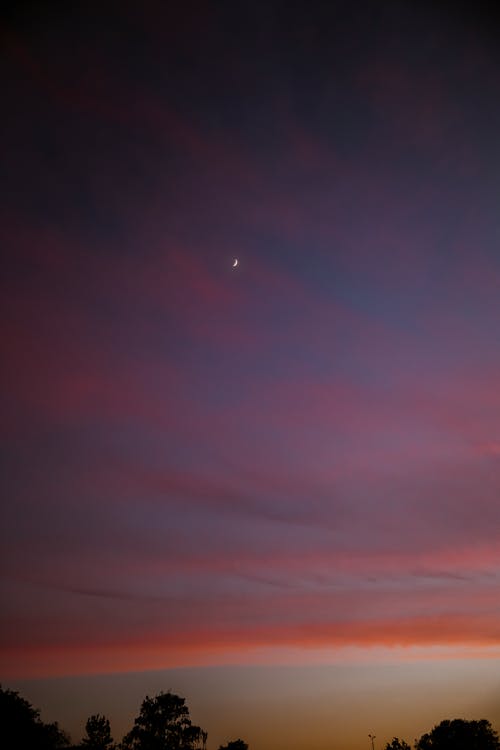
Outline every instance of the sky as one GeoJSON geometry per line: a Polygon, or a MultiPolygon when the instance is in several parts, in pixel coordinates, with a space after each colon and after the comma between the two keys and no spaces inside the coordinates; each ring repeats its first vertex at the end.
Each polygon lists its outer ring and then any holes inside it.
{"type": "Polygon", "coordinates": [[[209,730],[208,750],[241,735],[254,750],[362,750],[400,736],[410,742],[444,718],[488,718],[500,730],[500,97],[500,58],[489,4],[406,2],[133,3],[120,2],[13,5],[1,32],[0,84],[2,92],[1,318],[1,679],[79,739],[88,714],[108,714],[117,740],[129,729],[145,695],[169,689],[186,697],[193,721],[209,730]]]}

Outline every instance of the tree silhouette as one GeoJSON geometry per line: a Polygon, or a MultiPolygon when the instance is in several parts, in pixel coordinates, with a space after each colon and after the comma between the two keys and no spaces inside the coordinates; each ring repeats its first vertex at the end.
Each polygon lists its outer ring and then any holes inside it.
{"type": "Polygon", "coordinates": [[[248,750],[248,744],[241,739],[238,739],[230,741],[225,745],[220,745],[218,750],[248,750]]]}
{"type": "Polygon", "coordinates": [[[133,729],[123,738],[122,747],[126,750],[195,750],[206,743],[206,735],[199,727],[192,724],[189,716],[189,712],[184,699],[170,692],[162,693],[154,698],[146,697],[141,706],[140,714],[135,720],[133,729]]]}
{"type": "Polygon", "coordinates": [[[394,737],[391,743],[387,743],[384,750],[411,750],[410,746],[403,740],[396,737],[394,737]]]}
{"type": "Polygon", "coordinates": [[[82,739],[82,747],[88,750],[113,750],[114,746],[113,739],[111,735],[110,723],[108,719],[104,716],[97,714],[89,717],[85,728],[87,736],[82,739]]]}
{"type": "Polygon", "coordinates": [[[433,728],[431,732],[422,736],[415,745],[416,750],[500,750],[500,744],[497,733],[493,729],[489,721],[484,719],[477,721],[469,721],[461,719],[445,720],[433,728]]]}
{"type": "Polygon", "coordinates": [[[2,731],[2,745],[7,748],[32,748],[38,750],[57,750],[68,747],[70,742],[68,735],[61,730],[57,723],[46,724],[41,721],[39,711],[33,708],[30,703],[21,697],[16,691],[4,690],[0,687],[0,716],[2,731]]]}

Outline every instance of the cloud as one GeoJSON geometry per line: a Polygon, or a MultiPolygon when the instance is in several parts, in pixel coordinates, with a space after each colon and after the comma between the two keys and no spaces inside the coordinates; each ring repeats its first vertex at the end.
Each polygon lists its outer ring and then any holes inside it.
{"type": "MultiPolygon", "coordinates": [[[[8,87],[7,166],[11,186],[2,218],[1,242],[9,250],[2,277],[2,441],[5,475],[2,553],[8,611],[3,654],[10,673],[121,668],[163,665],[237,659],[260,650],[432,645],[496,646],[494,589],[498,581],[498,375],[498,265],[490,130],[480,127],[490,104],[470,108],[474,85],[488,64],[456,43],[445,66],[434,66],[442,31],[424,33],[432,61],[423,60],[421,46],[403,61],[398,48],[372,44],[349,62],[327,41],[324,66],[311,77],[316,88],[296,90],[297,43],[287,36],[280,53],[263,31],[277,74],[255,96],[228,82],[224,55],[191,61],[178,81],[168,65],[158,65],[170,32],[130,9],[152,42],[138,70],[120,69],[121,56],[74,33],[10,38],[7,63],[17,85],[8,87]],[[229,266],[233,255],[242,258],[237,274],[229,266]],[[212,88],[206,86],[205,63],[213,73],[212,88]]],[[[259,59],[238,59],[234,80],[252,81],[259,59]]],[[[207,44],[217,50],[217,16],[208,15],[207,44]]],[[[116,41],[128,51],[137,34],[116,41]]]]}

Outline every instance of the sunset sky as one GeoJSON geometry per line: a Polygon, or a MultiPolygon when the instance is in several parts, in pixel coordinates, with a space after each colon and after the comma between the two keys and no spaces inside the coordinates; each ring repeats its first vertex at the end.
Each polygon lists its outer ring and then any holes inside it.
{"type": "Polygon", "coordinates": [[[500,54],[488,4],[457,3],[450,11],[432,2],[294,2],[130,3],[20,4],[3,26],[0,71],[2,98],[1,310],[2,462],[0,680],[40,707],[45,720],[58,720],[78,741],[89,713],[108,714],[117,740],[128,730],[145,694],[169,689],[186,697],[194,721],[209,730],[208,750],[241,735],[254,750],[370,750],[368,732],[377,735],[376,750],[396,734],[410,742],[443,718],[488,718],[500,730],[500,54]]]}

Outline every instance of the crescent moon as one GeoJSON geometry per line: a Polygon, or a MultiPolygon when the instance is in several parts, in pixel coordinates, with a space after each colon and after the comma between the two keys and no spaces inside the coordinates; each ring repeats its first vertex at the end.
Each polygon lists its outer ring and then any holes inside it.
{"type": "Polygon", "coordinates": [[[235,268],[237,267],[239,262],[237,257],[233,259],[232,267],[235,268]]]}

